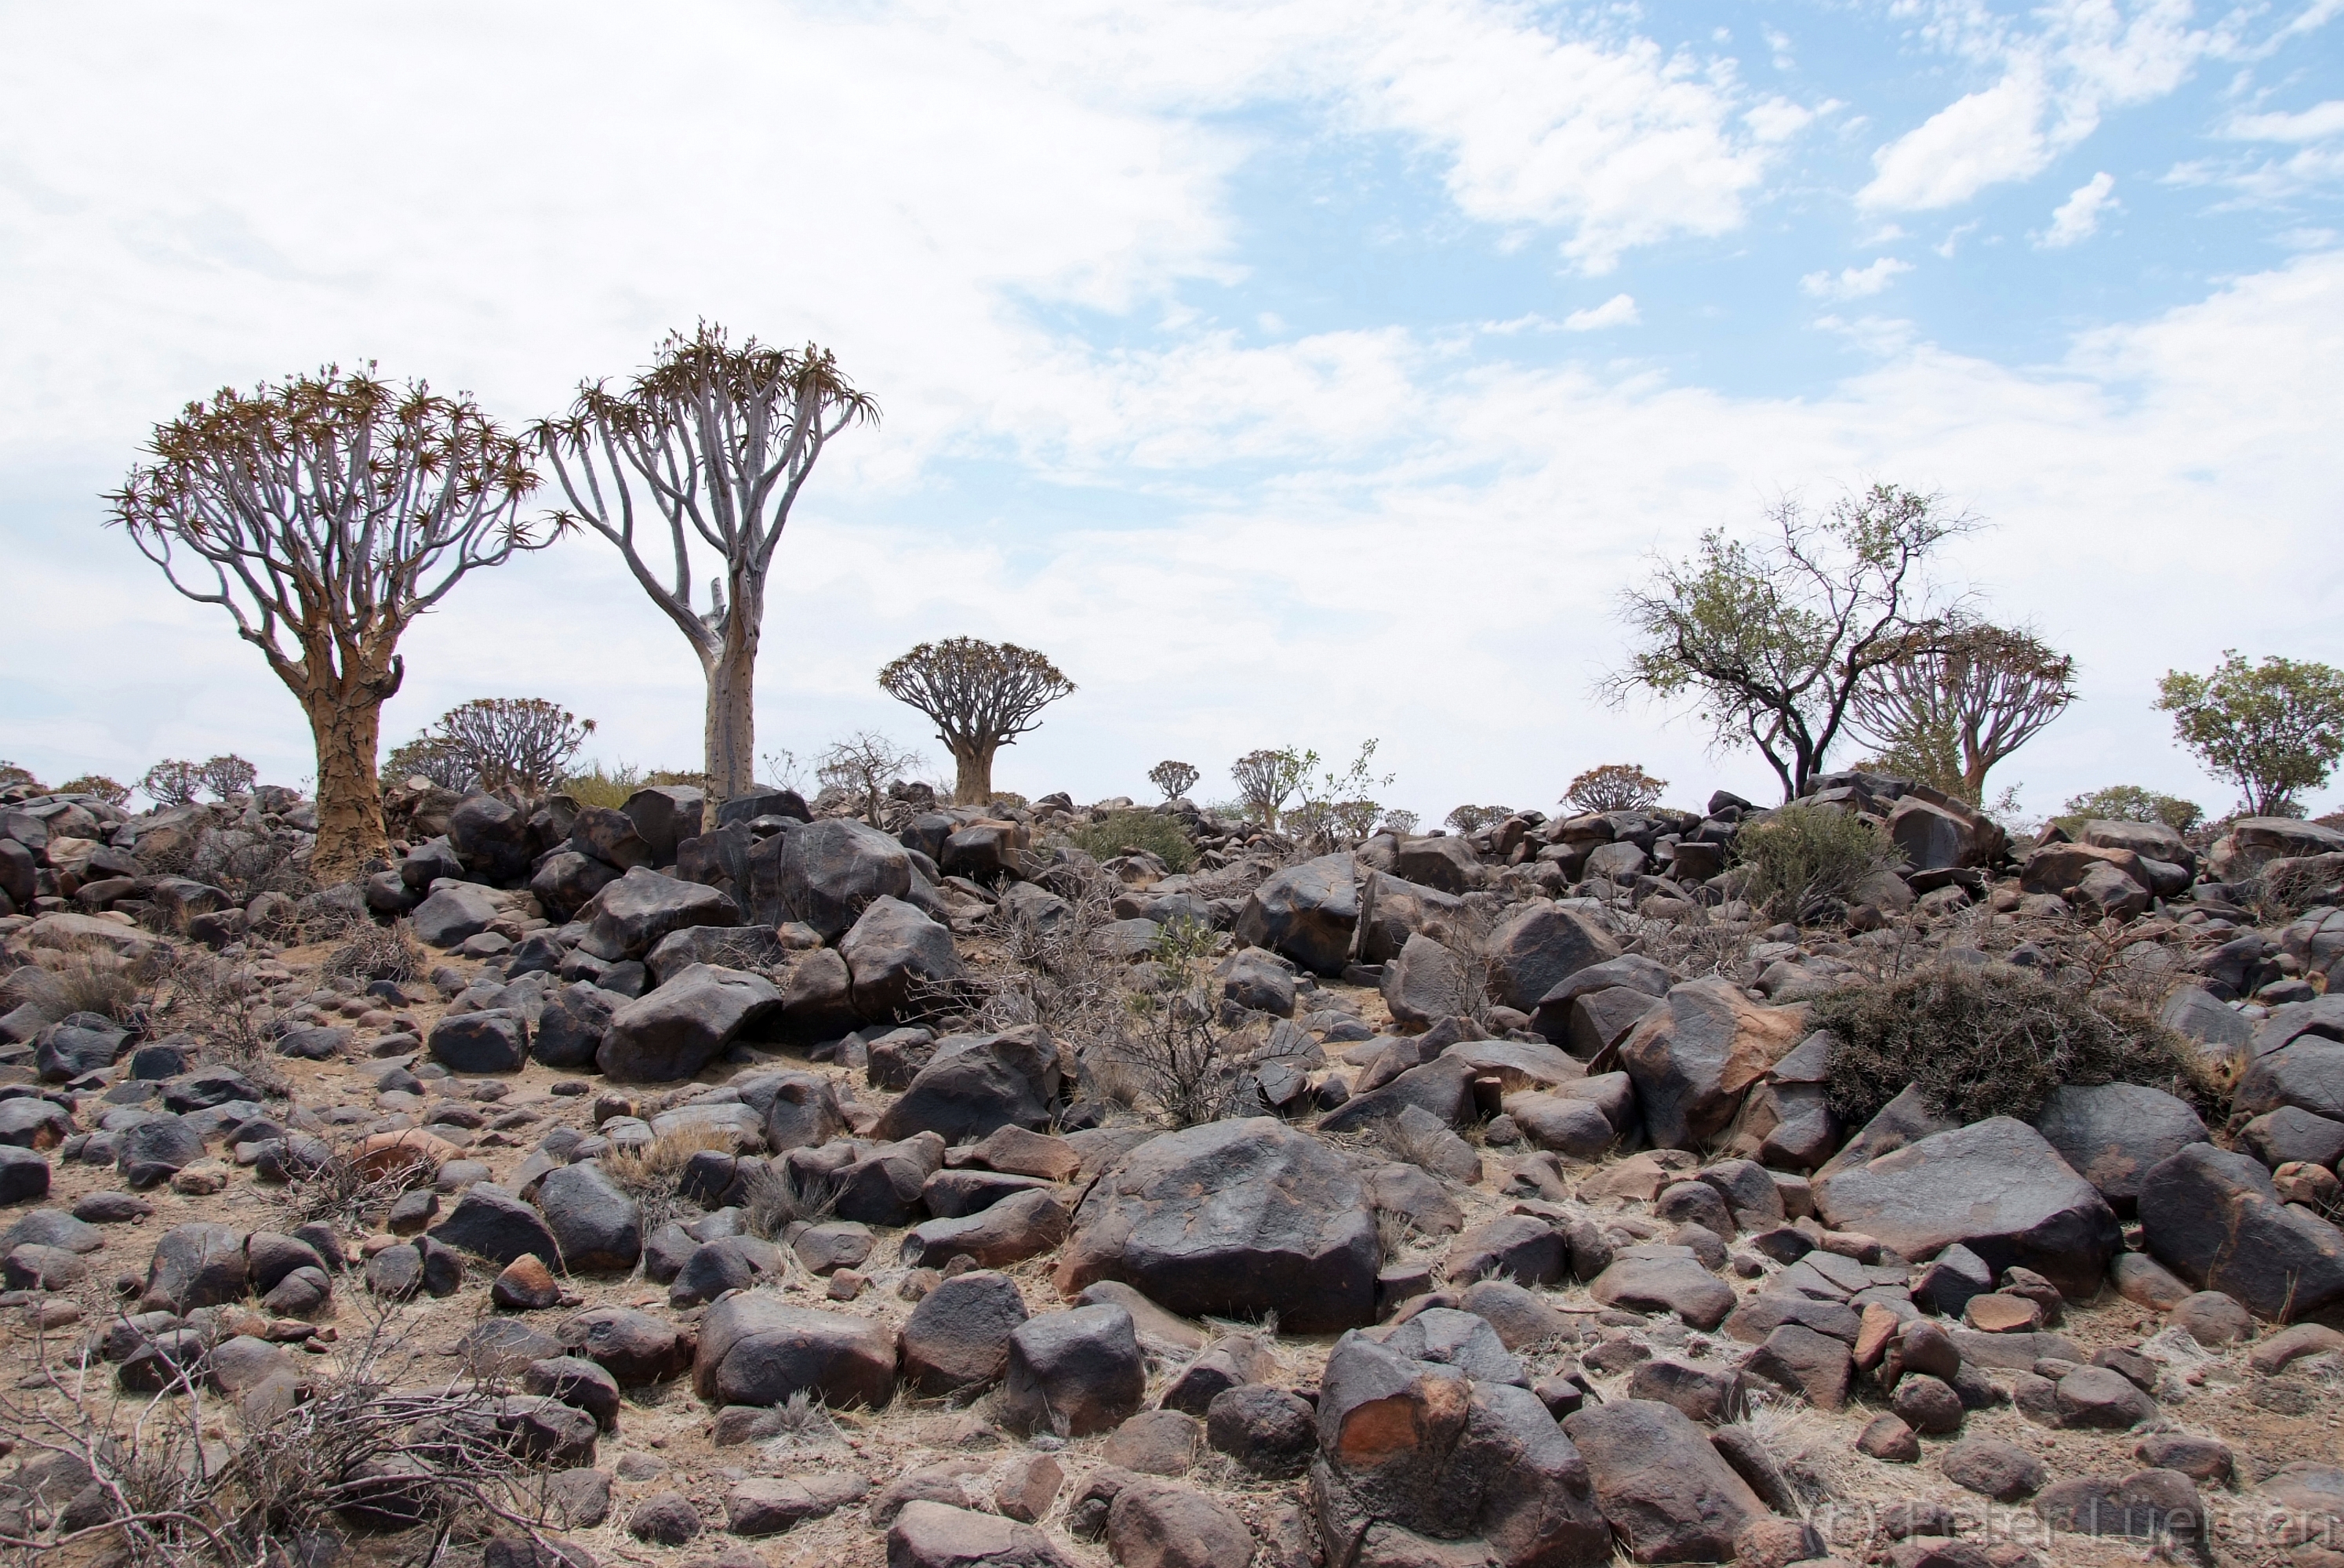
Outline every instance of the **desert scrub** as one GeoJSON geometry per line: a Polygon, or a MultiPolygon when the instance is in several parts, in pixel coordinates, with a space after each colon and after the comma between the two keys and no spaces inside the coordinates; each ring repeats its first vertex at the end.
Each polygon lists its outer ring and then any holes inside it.
{"type": "Polygon", "coordinates": [[[1867,1121],[1909,1084],[1917,1086],[1931,1112],[1965,1123],[2002,1114],[2031,1121],[2056,1087],[2126,1081],[2188,1093],[2194,1087],[2172,1034],[2119,1001],[2104,1003],[2014,965],[1932,963],[1887,984],[1864,985],[1828,992],[1812,1003],[1811,1021],[1834,1037],[1829,1061],[1829,1098],[1833,1110],[1851,1126],[1867,1121]]]}
{"type": "Polygon", "coordinates": [[[29,1003],[50,1023],[86,1012],[120,1022],[130,1021],[139,1013],[142,990],[123,958],[96,944],[86,944],[46,956],[45,962],[24,965],[0,981],[0,1010],[29,1003]]]}
{"type": "Polygon", "coordinates": [[[352,930],[348,940],[331,952],[322,967],[325,974],[364,980],[404,982],[419,978],[426,971],[429,957],[414,935],[411,921],[401,918],[387,926],[368,922],[352,930]]]}
{"type": "Polygon", "coordinates": [[[1834,902],[1845,900],[1868,877],[1903,863],[1903,854],[1879,826],[1857,815],[1826,806],[1795,801],[1741,828],[1733,841],[1733,862],[1743,872],[1742,897],[1783,919],[1798,920],[1834,902]]]}
{"type": "Polygon", "coordinates": [[[1156,855],[1173,874],[1188,871],[1195,864],[1195,848],[1176,819],[1152,811],[1117,811],[1071,830],[1068,841],[1102,862],[1137,848],[1156,855]]]}

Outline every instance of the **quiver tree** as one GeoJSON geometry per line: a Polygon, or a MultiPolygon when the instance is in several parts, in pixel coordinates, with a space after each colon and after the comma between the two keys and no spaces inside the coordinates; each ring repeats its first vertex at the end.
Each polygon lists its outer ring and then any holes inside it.
{"type": "Polygon", "coordinates": [[[1260,749],[1247,754],[1231,764],[1231,776],[1238,788],[1239,799],[1250,817],[1274,830],[1278,827],[1281,810],[1300,782],[1305,769],[1303,759],[1290,749],[1260,749]]]}
{"type": "Polygon", "coordinates": [[[380,709],[404,678],[397,641],[415,618],[438,606],[466,574],[551,542],[562,525],[531,527],[518,516],[537,478],[519,442],[502,432],[467,396],[434,396],[421,381],[397,387],[375,377],[371,367],[346,376],[334,367],[245,394],[226,388],[157,429],[148,448],[155,461],[138,466],[109,500],[113,518],[186,598],[223,607],[308,713],[318,755],[317,835],[309,869],[321,884],[353,879],[388,852],[376,766],[380,709]]]}
{"type": "Polygon", "coordinates": [[[884,668],[877,678],[882,689],[929,717],[955,763],[955,804],[979,805],[993,799],[992,769],[997,749],[1038,727],[1037,715],[1045,706],[1072,693],[1076,688],[1045,655],[1010,644],[995,644],[964,637],[919,645],[884,668]]]}
{"type": "Polygon", "coordinates": [[[1198,769],[1187,763],[1175,760],[1165,760],[1155,766],[1147,774],[1148,780],[1160,790],[1167,802],[1185,795],[1198,780],[1201,775],[1198,769]]]}
{"type": "Polygon", "coordinates": [[[562,519],[581,521],[616,547],[640,586],[684,636],[702,664],[706,688],[704,734],[705,823],[712,829],[722,802],[756,789],[753,689],[769,574],[792,508],[826,444],[850,424],[877,417],[876,404],[849,384],[827,350],[770,348],[751,338],[734,347],[722,327],[704,323],[691,337],[671,333],[647,369],[619,391],[601,381],[583,384],[568,416],[539,423],[531,436],[564,493],[562,519]],[[703,564],[711,570],[705,601],[695,596],[703,564]]]}
{"type": "Polygon", "coordinates": [[[1876,485],[1815,515],[1793,499],[1773,508],[1765,536],[1753,544],[1709,531],[1690,559],[1661,562],[1651,582],[1625,593],[1621,609],[1635,647],[1627,666],[1605,678],[1601,690],[1615,703],[1641,689],[1664,701],[1689,699],[1722,746],[1753,743],[1779,778],[1786,802],[1803,792],[1848,725],[1856,693],[1882,667],[1923,656],[1941,645],[1950,628],[1925,577],[1927,561],[1944,541],[1975,526],[1941,512],[1935,498],[1894,486],[1876,485]]]}
{"type": "Polygon", "coordinates": [[[441,716],[430,736],[481,789],[533,797],[550,792],[566,775],[567,767],[596,728],[593,719],[581,719],[551,702],[537,699],[483,699],[467,702],[441,716]]]}
{"type": "Polygon", "coordinates": [[[217,799],[224,801],[234,796],[252,793],[258,782],[258,769],[254,764],[237,755],[232,753],[210,758],[200,766],[198,775],[204,787],[217,799]]]}
{"type": "Polygon", "coordinates": [[[1918,634],[1914,653],[1874,667],[1854,690],[1854,723],[1894,759],[1912,759],[1926,781],[1975,804],[1984,801],[1987,772],[2066,710],[2075,699],[2076,662],[2026,631],[1980,623],[1955,624],[1942,633],[1918,634]]]}
{"type": "Polygon", "coordinates": [[[1567,788],[1561,802],[1589,813],[1642,810],[1657,803],[1668,782],[1645,773],[1639,763],[1601,764],[1575,776],[1567,788]]]}
{"type": "Polygon", "coordinates": [[[158,807],[170,808],[187,804],[195,800],[203,785],[201,765],[183,759],[166,759],[152,766],[142,777],[137,787],[158,807]]]}

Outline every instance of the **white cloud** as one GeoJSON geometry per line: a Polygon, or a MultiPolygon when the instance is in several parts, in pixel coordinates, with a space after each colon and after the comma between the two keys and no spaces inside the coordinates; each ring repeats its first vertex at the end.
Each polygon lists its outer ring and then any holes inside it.
{"type": "Polygon", "coordinates": [[[2344,136],[2344,100],[2330,99],[2302,112],[2236,116],[2223,126],[2221,134],[2231,139],[2304,143],[2344,136]]]}
{"type": "Polygon", "coordinates": [[[1642,316],[1632,295],[1621,292],[1601,305],[1572,312],[1564,318],[1563,327],[1567,331],[1580,332],[1639,324],[1642,316]]]}
{"type": "Polygon", "coordinates": [[[1850,266],[1834,275],[1826,270],[1807,274],[1801,279],[1802,291],[1813,297],[1844,300],[1877,296],[1890,286],[1896,276],[1912,270],[1912,264],[1894,257],[1882,256],[1862,268],[1850,266]]]}
{"type": "Polygon", "coordinates": [[[2090,181],[2075,190],[2053,214],[2051,225],[2037,242],[2045,248],[2063,248],[2078,243],[2096,234],[2103,213],[2118,209],[2120,205],[2113,199],[2114,176],[2104,171],[2096,174],[2090,181]]]}
{"type": "Polygon", "coordinates": [[[1863,206],[1894,210],[1926,210],[1958,205],[1994,185],[2030,179],[2096,131],[2106,110],[2165,97],[2181,85],[2198,60],[2230,47],[2227,32],[2190,28],[2190,0],[2147,0],[2127,11],[2110,0],[2061,0],[2038,11],[2040,30],[2020,35],[2010,22],[1972,5],[1940,6],[1930,32],[1942,47],[1999,70],[1994,85],[1967,94],[1874,153],[1874,177],[1858,195],[1863,206]]]}

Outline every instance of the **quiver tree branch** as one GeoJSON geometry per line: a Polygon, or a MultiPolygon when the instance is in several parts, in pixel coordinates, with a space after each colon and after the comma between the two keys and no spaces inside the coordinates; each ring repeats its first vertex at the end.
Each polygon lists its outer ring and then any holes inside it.
{"type": "Polygon", "coordinates": [[[765,347],[753,337],[732,347],[722,327],[702,322],[692,335],[670,334],[650,367],[619,392],[601,381],[583,384],[569,414],[534,426],[530,438],[563,494],[561,519],[585,524],[615,547],[643,591],[682,632],[702,664],[707,689],[704,742],[708,825],[723,800],[755,789],[753,683],[769,574],[794,502],[828,442],[851,424],[877,418],[877,405],[846,380],[830,352],[810,345],[802,350],[765,347]],[[712,555],[705,599],[697,597],[696,550],[712,555]]]}
{"type": "Polygon", "coordinates": [[[1874,667],[1854,693],[1854,724],[1881,747],[1897,755],[1944,756],[1958,776],[1929,780],[1974,803],[1982,802],[1987,772],[2066,710],[2075,698],[2076,662],[2026,631],[1973,622],[1952,624],[1942,636],[1917,638],[1913,652],[1874,667]]]}
{"type": "Polygon", "coordinates": [[[335,367],[244,393],[226,388],[156,429],[145,462],[108,498],[112,518],[185,598],[221,607],[306,709],[317,745],[318,833],[310,869],[321,883],[350,879],[387,852],[375,759],[381,704],[399,690],[404,673],[396,643],[415,618],[439,605],[466,574],[551,542],[562,523],[525,524],[518,514],[537,479],[519,441],[504,434],[466,395],[435,396],[419,381],[398,387],[375,377],[372,364],[347,376],[335,367]]]}
{"type": "Polygon", "coordinates": [[[1076,689],[1045,655],[1010,644],[995,644],[964,637],[920,645],[882,668],[877,680],[884,690],[929,717],[954,759],[956,770],[955,799],[956,804],[984,804],[992,798],[992,767],[996,749],[1037,727],[1041,709],[1076,689]]]}

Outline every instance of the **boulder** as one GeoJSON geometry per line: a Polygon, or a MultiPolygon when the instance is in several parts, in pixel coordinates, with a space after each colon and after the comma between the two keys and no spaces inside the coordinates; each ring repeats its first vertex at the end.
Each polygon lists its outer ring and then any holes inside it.
{"type": "Polygon", "coordinates": [[[542,1065],[558,1070],[576,1070],[593,1064],[612,1015],[631,999],[579,980],[547,997],[530,1042],[530,1052],[542,1065]]]}
{"type": "Polygon", "coordinates": [[[1316,1414],[1321,1459],[1310,1468],[1309,1495],[1331,1561],[1366,1563],[1494,1562],[1509,1568],[1589,1568],[1610,1561],[1611,1543],[1590,1485],[1589,1466],[1532,1392],[1509,1382],[1482,1380],[1459,1365],[1416,1359],[1405,1348],[1354,1332],[1339,1340],[1321,1379],[1316,1414]]]}
{"type": "Polygon", "coordinates": [[[1000,1269],[1054,1250],[1064,1241],[1067,1229],[1066,1212],[1049,1191],[1030,1190],[964,1217],[932,1219],[912,1228],[900,1243],[902,1260],[907,1266],[940,1265],[964,1254],[983,1269],[1000,1269]]]}
{"type": "Polygon", "coordinates": [[[1656,1242],[1622,1248],[1589,1285],[1590,1293],[1599,1303],[1641,1312],[1673,1312],[1692,1327],[1704,1331],[1717,1329],[1735,1309],[1733,1288],[1704,1268],[1690,1248],[1656,1242]]]}
{"type": "Polygon", "coordinates": [[[452,1211],[429,1234],[439,1242],[504,1265],[530,1253],[543,1260],[557,1260],[561,1256],[559,1244],[539,1212],[519,1198],[487,1181],[477,1181],[465,1189],[452,1211]]]}
{"type": "Polygon", "coordinates": [[[93,1014],[80,1013],[45,1028],[35,1038],[35,1066],[43,1082],[60,1083],[112,1067],[129,1042],[129,1032],[93,1014]]]}
{"type": "Polygon", "coordinates": [[[924,1500],[905,1503],[889,1527],[886,1541],[887,1568],[1073,1568],[1071,1563],[1039,1530],[1001,1516],[924,1500]]]}
{"type": "Polygon", "coordinates": [[[532,849],[528,815],[492,795],[476,794],[464,798],[447,817],[447,838],[467,869],[474,875],[497,885],[514,882],[527,872],[532,849]]]}
{"type": "Polygon", "coordinates": [[[1685,1415],[1665,1403],[1630,1399],[1581,1408],[1561,1424],[1582,1457],[1601,1513],[1632,1557],[1642,1562],[1721,1562],[1733,1559],[1735,1540],[1746,1527],[1770,1517],[1764,1503],[1685,1415]]]}
{"type": "Polygon", "coordinates": [[[829,1404],[884,1405],[893,1393],[896,1360],[894,1336],[884,1324],[859,1317],[789,1305],[778,1295],[746,1290],[717,1302],[702,1320],[693,1366],[694,1387],[702,1398],[721,1404],[778,1405],[802,1391],[829,1404]]]}
{"type": "Polygon", "coordinates": [[[652,785],[637,790],[619,809],[633,824],[636,833],[650,853],[652,865],[665,866],[674,864],[680,840],[701,833],[704,823],[706,797],[700,788],[680,785],[652,785]]]}
{"type": "Polygon", "coordinates": [[[2344,832],[2300,819],[2268,817],[2241,819],[2232,822],[2228,832],[2212,846],[2207,869],[2215,880],[2232,884],[2258,876],[2268,861],[2283,858],[2303,858],[2344,852],[2344,832]]]}
{"type": "Polygon", "coordinates": [[[1456,954],[1433,938],[1420,932],[1409,936],[1398,955],[1384,964],[1379,990],[1394,1021],[1405,1030],[1424,1030],[1440,1018],[1470,1012],[1477,999],[1469,989],[1463,964],[1456,954]]]}
{"type": "MultiPolygon", "coordinates": [[[[2344,1121],[2344,1040],[2303,1033],[2273,1050],[2265,1043],[2271,1032],[2268,1022],[2256,1041],[2257,1054],[2238,1083],[2231,1108],[2252,1116],[2291,1106],[2333,1121],[2344,1121]]],[[[2319,1026],[2344,1031],[2332,1022],[2319,1026]]]]}
{"type": "Polygon", "coordinates": [[[2034,1269],[2072,1298],[2086,1299],[2096,1292],[2122,1240],[2117,1217],[2106,1199],[2066,1163],[2041,1133],[2011,1117],[1996,1118],[1925,1137],[1867,1162],[1819,1176],[1813,1187],[1816,1212],[1831,1228],[1874,1236],[1909,1260],[1925,1260],[1956,1241],[1967,1247],[1997,1272],[2014,1264],[2034,1269]]]}
{"type": "Polygon", "coordinates": [[[1254,1536],[1242,1519],[1222,1504],[1190,1489],[1160,1480],[1142,1480],[1121,1487],[1109,1508],[1106,1533],[1112,1559],[1121,1568],[1249,1568],[1257,1553],[1254,1536]]]}
{"type": "Polygon", "coordinates": [[[166,1311],[183,1315],[197,1308],[220,1305],[242,1299],[250,1284],[244,1234],[222,1224],[197,1221],[174,1227],[156,1241],[140,1302],[143,1311],[166,1311]]]}
{"type": "Polygon", "coordinates": [[[864,1019],[885,1020],[932,1010],[945,1000],[965,972],[949,930],[910,904],[884,895],[869,902],[838,946],[851,974],[853,1005],[864,1019]]]}
{"type": "Polygon", "coordinates": [[[655,986],[663,984],[693,963],[709,963],[722,967],[759,970],[780,967],[785,962],[790,950],[778,930],[771,926],[691,926],[670,933],[655,945],[643,960],[655,986]]]}
{"type": "Polygon", "coordinates": [[[786,1477],[750,1476],[735,1482],[723,1498],[729,1533],[739,1536],[753,1538],[783,1533],[805,1521],[823,1517],[866,1496],[870,1483],[853,1472],[831,1471],[786,1477]]]}
{"type": "Polygon", "coordinates": [[[903,900],[912,891],[913,866],[904,847],[878,829],[852,819],[830,819],[791,830],[783,837],[778,869],[778,897],[786,913],[776,917],[803,921],[832,944],[852,928],[866,907],[881,897],[903,900]]]}
{"type": "Polygon", "coordinates": [[[1175,1313],[1250,1319],[1274,1310],[1288,1329],[1315,1333],[1373,1322],[1379,1253],[1375,1224],[1359,1183],[1339,1154],[1311,1136],[1268,1117],[1216,1122],[1159,1136],[1138,1145],[1098,1179],[1078,1209],[1054,1278],[1069,1297],[1096,1281],[1124,1281],[1175,1313]]]}
{"type": "Polygon", "coordinates": [[[1268,948],[1322,975],[1338,975],[1349,961],[1359,910],[1356,863],[1347,853],[1327,856],[1280,870],[1261,882],[1248,899],[1234,928],[1238,940],[1244,945],[1268,948]]]}
{"type": "Polygon", "coordinates": [[[903,1376],[920,1392],[934,1398],[990,1384],[1005,1372],[1010,1336],[1030,1315],[1014,1281],[998,1272],[978,1269],[945,1280],[923,1297],[904,1324],[900,1339],[903,1376]]]}
{"type": "Polygon", "coordinates": [[[1079,1307],[1028,1319],[1010,1333],[1001,1410],[1004,1420],[1015,1427],[1076,1437],[1113,1429],[1140,1408],[1147,1377],[1131,1314],[1117,1305],[1079,1307]]]}
{"type": "Polygon", "coordinates": [[[1275,1475],[1289,1473],[1310,1457],[1317,1448],[1314,1408],[1289,1391],[1258,1382],[1248,1382],[1223,1389],[1207,1405],[1205,1419],[1207,1438],[1211,1447],[1256,1474],[1275,1475]]]}
{"type": "Polygon", "coordinates": [[[2144,1181],[2138,1204],[2145,1247],[2154,1257],[2192,1285],[2228,1294],[2264,1320],[2317,1315],[2344,1298],[2344,1232],[2310,1213],[2279,1201],[2268,1171],[2248,1156],[2202,1143],[2189,1145],[2152,1169],[2144,1181]]]}
{"type": "Polygon", "coordinates": [[[794,1149],[819,1147],[846,1131],[847,1123],[834,1086],[826,1079],[812,1073],[794,1072],[777,1075],[764,1116],[763,1133],[767,1148],[777,1156],[794,1149]]]}
{"type": "Polygon", "coordinates": [[[608,963],[643,959],[661,940],[675,930],[698,925],[736,927],[743,923],[741,910],[732,899],[713,888],[665,876],[638,866],[601,889],[577,915],[590,928],[579,950],[608,963]]]}
{"type": "Polygon", "coordinates": [[[1224,998],[1243,1010],[1291,1018],[1296,1005],[1295,978],[1287,966],[1266,950],[1250,948],[1238,951],[1222,964],[1217,971],[1224,998]]]}
{"type": "Polygon", "coordinates": [[[1903,797],[1889,815],[1887,826],[1890,838],[1904,853],[1907,869],[1915,871],[1990,865],[2006,846],[2006,834],[1987,819],[1955,802],[1936,803],[1916,795],[1903,797]]]}
{"type": "Polygon", "coordinates": [[[591,1308],[562,1322],[555,1338],[570,1353],[584,1357],[610,1372],[623,1388],[660,1382],[689,1367],[694,1360],[694,1342],[666,1321],[631,1307],[591,1308]]]}
{"type": "Polygon", "coordinates": [[[731,1044],[741,1032],[782,1010],[782,994],[763,976],[702,964],[691,965],[667,983],[612,1012],[595,1060],[604,1073],[622,1081],[674,1081],[692,1077],[731,1044]]]}
{"type": "Polygon", "coordinates": [[[1808,1035],[1803,1007],[1768,1007],[1752,1001],[1727,980],[1713,977],[1672,987],[1664,1001],[1641,1020],[1619,1046],[1619,1061],[1634,1083],[1648,1137],[1656,1148],[1692,1148],[1712,1141],[1732,1122],[1746,1091],[1808,1035]]]}
{"type": "Polygon", "coordinates": [[[642,1251],[642,1218],[639,1204],[614,1183],[599,1164],[590,1161],[563,1166],[548,1173],[539,1186],[536,1199],[556,1243],[560,1261],[567,1271],[611,1271],[632,1269],[642,1251]]]}
{"type": "Polygon", "coordinates": [[[1622,957],[1617,942],[1585,915],[1551,903],[1537,903],[1493,930],[1489,941],[1490,990],[1498,1003],[1529,1014],[1541,1007],[1556,988],[1581,970],[1622,957]]]}
{"type": "Polygon", "coordinates": [[[951,1144],[969,1143],[1009,1124],[1035,1131],[1048,1126],[1062,1083],[1057,1048],[1040,1025],[1025,1025],[995,1034],[950,1036],[941,1041],[902,1095],[881,1117],[870,1135],[882,1140],[900,1140],[922,1132],[935,1132],[951,1144]]]}
{"type": "Polygon", "coordinates": [[[561,849],[546,857],[538,864],[527,886],[551,920],[567,920],[593,900],[601,890],[622,874],[621,869],[600,859],[571,849],[561,849]]]}
{"type": "Polygon", "coordinates": [[[2207,1141],[2203,1122],[2189,1104],[2165,1091],[2138,1085],[2114,1083],[2096,1086],[2064,1085],[2052,1092],[2033,1124],[2068,1165],[2100,1191],[2121,1216],[2133,1213],[2147,1171],[2188,1144],[2207,1141]]]}
{"type": "Polygon", "coordinates": [[[417,939],[435,948],[451,949],[486,930],[500,912],[486,889],[471,884],[444,884],[418,905],[409,919],[417,939]]]}
{"type": "Polygon", "coordinates": [[[528,1060],[528,1024],[522,1014],[500,1008],[446,1016],[433,1023],[427,1040],[427,1049],[432,1059],[453,1071],[467,1074],[505,1073],[519,1070],[528,1060]]]}

